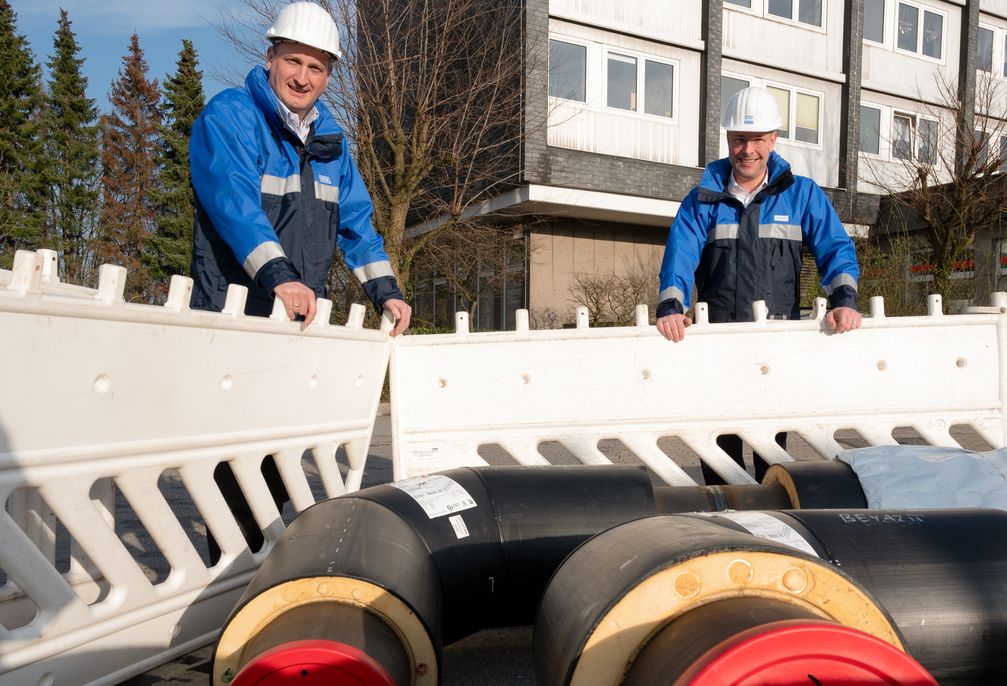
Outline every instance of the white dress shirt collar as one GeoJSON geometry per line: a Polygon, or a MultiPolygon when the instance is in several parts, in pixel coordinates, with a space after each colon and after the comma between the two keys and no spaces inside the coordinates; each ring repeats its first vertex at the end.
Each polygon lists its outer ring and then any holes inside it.
{"type": "Polygon", "coordinates": [[[313,106],[303,119],[297,114],[291,111],[282,101],[277,98],[277,110],[286,127],[298,137],[304,144],[310,132],[311,124],[318,118],[319,114],[317,107],[313,106]]]}
{"type": "Polygon", "coordinates": [[[747,207],[759,192],[768,186],[768,169],[761,183],[750,192],[741,187],[736,181],[733,170],[728,183],[727,191],[730,195],[738,200],[746,207],[747,207]]]}

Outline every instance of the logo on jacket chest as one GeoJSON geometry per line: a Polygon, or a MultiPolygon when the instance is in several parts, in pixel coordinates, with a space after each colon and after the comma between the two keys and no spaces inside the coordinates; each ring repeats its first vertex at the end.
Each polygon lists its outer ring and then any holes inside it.
{"type": "Polygon", "coordinates": [[[790,220],[789,215],[783,215],[777,214],[773,216],[773,222],[789,222],[790,220]]]}

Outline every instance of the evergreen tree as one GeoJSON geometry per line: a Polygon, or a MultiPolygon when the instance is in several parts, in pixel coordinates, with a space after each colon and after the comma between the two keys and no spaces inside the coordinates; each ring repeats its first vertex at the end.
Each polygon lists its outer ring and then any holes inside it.
{"type": "Polygon", "coordinates": [[[190,40],[184,38],[182,49],[179,54],[176,73],[167,79],[163,86],[164,95],[163,112],[165,121],[160,128],[159,171],[158,183],[153,198],[157,212],[155,233],[148,240],[147,264],[155,288],[163,292],[172,274],[187,273],[190,264],[194,207],[194,201],[190,178],[188,146],[192,125],[204,106],[202,74],[198,69],[198,56],[190,40]]]}
{"type": "Polygon", "coordinates": [[[137,36],[134,32],[117,80],[112,83],[109,98],[113,110],[101,117],[102,143],[102,212],[100,224],[99,256],[102,261],[120,264],[128,269],[127,297],[132,300],[151,300],[150,279],[143,256],[147,241],[154,229],[156,212],[151,195],[157,176],[158,133],[161,122],[158,82],[147,78],[148,67],[137,36]]]}
{"type": "Polygon", "coordinates": [[[16,15],[8,0],[0,0],[0,266],[10,266],[14,249],[39,247],[44,223],[44,185],[41,168],[39,115],[43,94],[40,68],[35,62],[26,38],[16,31],[16,15]]]}
{"type": "Polygon", "coordinates": [[[49,84],[46,108],[43,119],[46,134],[45,153],[48,189],[48,235],[61,253],[62,278],[71,283],[84,284],[92,281],[95,264],[95,234],[98,216],[98,128],[95,101],[86,96],[87,80],[80,72],[84,59],[78,57],[80,50],[66,10],[61,10],[57,30],[54,36],[54,53],[49,63],[49,84]]]}

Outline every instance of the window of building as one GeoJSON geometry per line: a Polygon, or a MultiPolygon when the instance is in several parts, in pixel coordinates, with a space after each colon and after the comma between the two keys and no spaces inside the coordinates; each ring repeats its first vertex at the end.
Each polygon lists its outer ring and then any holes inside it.
{"type": "Polygon", "coordinates": [[[998,261],[998,273],[1002,276],[1007,274],[1007,238],[1001,238],[996,243],[996,249],[994,253],[998,261]]]}
{"type": "Polygon", "coordinates": [[[609,49],[598,44],[594,50],[590,44],[581,44],[556,37],[550,39],[549,96],[587,104],[590,99],[590,108],[609,108],[672,119],[675,113],[676,62],[632,51],[609,49]]]}
{"type": "Polygon", "coordinates": [[[781,125],[777,132],[779,137],[783,139],[815,144],[819,144],[820,112],[820,96],[796,89],[767,84],[766,87],[776,100],[781,116],[781,125]]]}
{"type": "Polygon", "coordinates": [[[802,142],[817,144],[819,142],[820,98],[806,93],[797,92],[796,97],[795,139],[802,142]]]}
{"type": "Polygon", "coordinates": [[[643,57],[612,52],[608,52],[606,58],[607,90],[606,103],[608,107],[669,118],[673,117],[674,85],[674,68],[672,64],[643,57]],[[642,61],[643,69],[638,68],[642,61]]]}
{"type": "Polygon", "coordinates": [[[863,39],[878,43],[884,43],[885,13],[885,0],[864,0],[863,25],[863,39]]]}
{"type": "Polygon", "coordinates": [[[911,161],[934,164],[937,160],[939,133],[939,122],[913,113],[894,111],[886,107],[862,104],[860,111],[860,152],[868,154],[877,155],[885,159],[911,161]]]}
{"type": "Polygon", "coordinates": [[[930,119],[920,118],[918,121],[918,139],[917,160],[924,163],[933,164],[937,162],[937,156],[938,134],[939,131],[938,122],[930,119]]]}
{"type": "Polygon", "coordinates": [[[990,142],[991,136],[989,132],[981,130],[974,130],[974,142],[976,154],[976,167],[982,167],[988,162],[990,153],[990,142]]]}
{"type": "Polygon", "coordinates": [[[674,71],[672,65],[647,59],[645,63],[644,84],[644,110],[646,114],[665,117],[673,117],[673,99],[674,71]]]}
{"type": "Polygon", "coordinates": [[[825,0],[724,0],[725,8],[737,7],[750,10],[762,16],[771,17],[817,28],[823,28],[824,8],[825,0]]]}
{"type": "Polygon", "coordinates": [[[860,112],[860,151],[866,153],[876,155],[880,155],[881,132],[881,109],[865,105],[861,105],[860,112]]]}
{"type": "Polygon", "coordinates": [[[1002,74],[1003,76],[1007,77],[1007,34],[1005,34],[1003,43],[1002,44],[1004,49],[1003,53],[1004,57],[1003,69],[1002,74]]]}
{"type": "Polygon", "coordinates": [[[943,33],[944,15],[906,2],[899,2],[897,14],[897,30],[896,45],[898,49],[908,51],[939,60],[943,58],[943,33]]]}
{"type": "Polygon", "coordinates": [[[980,26],[978,30],[977,55],[977,61],[976,65],[977,69],[990,73],[993,66],[993,56],[994,34],[993,30],[980,26]]]}
{"type": "Polygon", "coordinates": [[[586,102],[587,84],[587,50],[586,46],[550,39],[549,72],[549,95],[555,97],[582,102],[586,102]]]}
{"type": "Polygon", "coordinates": [[[767,13],[771,15],[818,27],[822,27],[822,0],[786,0],[768,0],[767,13]],[[796,8],[797,16],[793,15],[796,8]]]}
{"type": "Polygon", "coordinates": [[[998,124],[992,124],[990,129],[976,129],[973,133],[975,160],[975,166],[977,170],[987,166],[987,171],[1002,172],[1007,172],[1007,130],[1002,130],[998,124]]]}
{"type": "Polygon", "coordinates": [[[770,84],[758,79],[745,79],[723,74],[721,80],[721,113],[725,111],[732,97],[739,91],[752,85],[763,86],[775,97],[781,116],[781,125],[777,132],[779,138],[818,145],[820,141],[820,127],[821,95],[782,85],[770,84]]]}
{"type": "Polygon", "coordinates": [[[725,112],[730,101],[733,96],[745,88],[751,85],[749,81],[733,77],[722,75],[721,80],[721,113],[725,112]]]}
{"type": "Polygon", "coordinates": [[[637,58],[616,53],[609,53],[607,57],[607,94],[606,103],[609,107],[633,111],[637,111],[637,58]]]}
{"type": "Polygon", "coordinates": [[[767,90],[771,93],[776,101],[781,117],[781,123],[780,128],[776,131],[779,137],[785,139],[790,139],[790,91],[785,89],[771,86],[767,86],[767,90]]]}
{"type": "Polygon", "coordinates": [[[892,154],[893,159],[908,160],[912,159],[913,142],[912,137],[912,119],[908,116],[900,114],[895,114],[893,119],[892,154]]]}

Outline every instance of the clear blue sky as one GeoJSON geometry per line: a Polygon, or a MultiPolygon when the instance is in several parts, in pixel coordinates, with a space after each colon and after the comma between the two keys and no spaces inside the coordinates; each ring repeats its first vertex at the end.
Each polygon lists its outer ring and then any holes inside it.
{"type": "Polygon", "coordinates": [[[204,89],[208,98],[230,84],[227,79],[241,78],[250,66],[232,50],[231,46],[217,36],[215,26],[221,17],[221,7],[234,7],[235,3],[224,0],[12,0],[11,4],[17,16],[17,32],[29,39],[35,59],[45,70],[53,49],[53,39],[61,7],[67,10],[84,60],[83,71],[88,80],[88,93],[101,111],[107,110],[109,85],[117,78],[132,32],[137,33],[148,64],[150,77],[163,82],[165,75],[173,74],[183,38],[191,39],[198,53],[200,67],[204,76],[204,89]]]}

